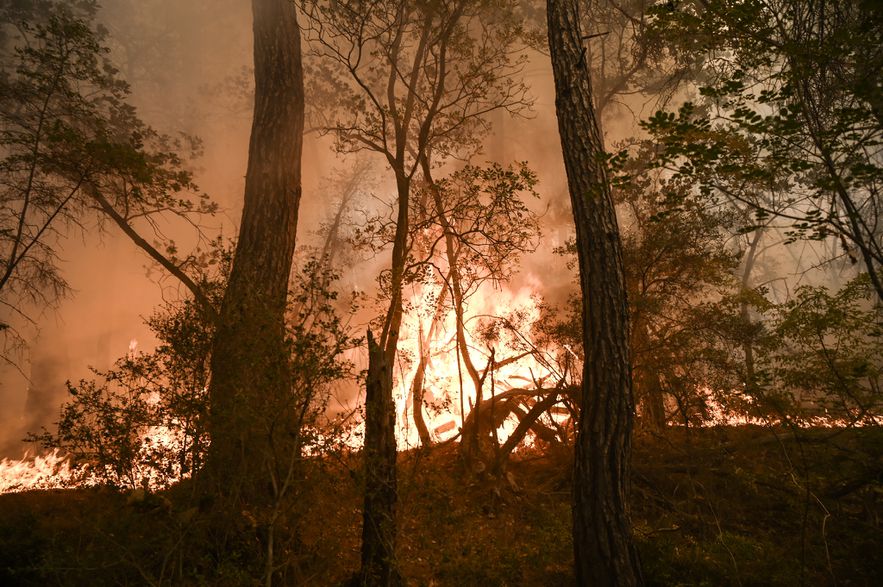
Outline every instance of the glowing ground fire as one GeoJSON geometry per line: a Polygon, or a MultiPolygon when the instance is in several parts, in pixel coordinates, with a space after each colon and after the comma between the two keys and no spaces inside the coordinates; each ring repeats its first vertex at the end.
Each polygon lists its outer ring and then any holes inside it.
{"type": "MultiPolygon", "coordinates": [[[[413,383],[419,367],[421,352],[427,357],[423,382],[423,417],[433,443],[455,439],[476,403],[476,389],[466,372],[456,336],[456,316],[444,299],[443,286],[430,273],[423,282],[415,285],[407,301],[396,366],[394,395],[397,427],[396,435],[399,451],[419,446],[420,440],[414,421],[414,396],[413,383]]],[[[486,287],[471,296],[463,319],[467,353],[483,378],[482,392],[484,401],[510,391],[524,390],[527,397],[531,391],[577,381],[572,375],[579,372],[577,355],[570,348],[557,349],[576,360],[569,374],[548,352],[538,348],[532,336],[533,325],[540,319],[540,300],[528,286],[515,290],[486,287]]],[[[63,453],[56,450],[44,455],[27,454],[20,460],[3,459],[0,463],[0,493],[93,486],[99,484],[101,476],[87,465],[77,466],[63,453]]],[[[706,391],[709,418],[700,424],[705,426],[763,424],[770,422],[748,416],[730,413],[715,402],[710,389],[706,391]]],[[[127,486],[158,489],[185,476],[179,471],[161,479],[147,466],[135,471],[123,484],[127,486]]],[[[173,449],[183,443],[179,431],[155,426],[141,435],[142,449],[159,445],[173,449]]],[[[551,427],[560,429],[571,417],[568,409],[553,404],[540,418],[551,427]]],[[[504,444],[520,424],[519,418],[513,411],[498,425],[495,436],[504,444]]],[[[361,448],[364,428],[360,422],[341,441],[354,451],[361,448]]],[[[850,423],[832,418],[819,417],[803,423],[808,426],[844,426],[850,423]]],[[[535,445],[536,436],[529,432],[520,443],[520,448],[535,445]]],[[[133,341],[128,352],[134,353],[137,343],[133,341]]]]}
{"type": "Polygon", "coordinates": [[[94,485],[96,481],[91,476],[73,467],[67,457],[60,454],[57,449],[47,454],[32,456],[28,453],[20,460],[0,459],[0,493],[9,493],[32,490],[58,489],[94,485]]]}

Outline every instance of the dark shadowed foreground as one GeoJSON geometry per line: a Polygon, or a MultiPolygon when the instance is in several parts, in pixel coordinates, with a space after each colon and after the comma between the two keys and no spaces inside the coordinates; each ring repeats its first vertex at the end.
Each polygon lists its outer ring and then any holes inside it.
{"type": "MultiPolygon", "coordinates": [[[[666,438],[642,438],[635,441],[632,520],[647,583],[654,585],[871,585],[883,572],[883,429],[805,430],[797,438],[790,431],[749,427],[668,432],[666,438]]],[[[524,453],[512,463],[505,481],[470,480],[460,470],[455,446],[399,455],[400,500],[399,565],[407,585],[572,585],[569,458],[565,452],[543,456],[524,453]]],[[[210,523],[198,509],[184,506],[189,488],[182,485],[162,494],[119,494],[106,489],[35,492],[0,496],[0,585],[234,585],[247,584],[253,544],[231,541],[225,553],[211,550],[210,523]]],[[[284,561],[287,584],[339,585],[359,568],[360,504],[359,479],[345,457],[336,463],[312,463],[300,504],[292,504],[291,546],[284,561]]],[[[246,514],[240,519],[247,537],[249,520],[246,514]]]]}

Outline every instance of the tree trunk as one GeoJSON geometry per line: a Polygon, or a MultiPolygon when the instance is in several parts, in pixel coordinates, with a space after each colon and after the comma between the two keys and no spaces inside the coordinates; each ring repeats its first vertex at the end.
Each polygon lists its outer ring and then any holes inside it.
{"type": "Polygon", "coordinates": [[[373,587],[384,587],[402,584],[395,562],[397,485],[396,480],[396,466],[395,412],[392,394],[392,370],[382,347],[376,344],[370,329],[368,335],[369,364],[366,385],[365,442],[364,448],[365,468],[365,485],[363,518],[361,571],[356,584],[373,587]]]}
{"type": "Polygon", "coordinates": [[[664,431],[667,419],[665,405],[665,398],[662,386],[660,375],[658,371],[653,371],[655,372],[646,374],[644,392],[644,408],[647,428],[652,431],[658,433],[664,431]]]}
{"type": "Polygon", "coordinates": [[[740,317],[743,321],[748,333],[742,344],[744,354],[746,391],[752,396],[757,394],[759,390],[758,386],[754,356],[753,339],[755,335],[747,295],[750,288],[751,275],[757,256],[758,245],[764,234],[764,227],[760,227],[755,231],[748,249],[746,252],[741,281],[740,317]]]}
{"type": "Polygon", "coordinates": [[[420,350],[420,355],[414,378],[412,382],[411,391],[413,420],[419,436],[421,445],[424,449],[430,447],[432,443],[431,435],[425,421],[423,411],[424,395],[425,397],[424,383],[425,375],[429,360],[429,352],[428,343],[431,339],[427,338],[425,343],[422,327],[419,333],[420,350]]]}
{"type": "Polygon", "coordinates": [[[426,334],[424,335],[422,326],[419,333],[419,346],[420,356],[411,388],[413,418],[421,443],[424,448],[430,447],[432,443],[432,438],[424,417],[423,408],[425,393],[424,386],[425,374],[430,360],[431,344],[435,337],[438,326],[444,316],[444,308],[448,292],[447,288],[443,285],[440,291],[433,316],[426,334]]]}
{"type": "Polygon", "coordinates": [[[583,337],[585,357],[575,455],[573,501],[573,531],[576,579],[579,585],[636,585],[642,582],[637,554],[631,539],[626,506],[626,495],[630,437],[634,414],[629,357],[628,313],[620,240],[603,154],[603,144],[593,105],[590,77],[580,31],[577,0],[547,0],[549,42],[556,89],[556,109],[575,222],[583,307],[583,337]]]}
{"type": "MultiPolygon", "coordinates": [[[[281,426],[292,409],[286,375],[285,312],[289,277],[295,245],[299,201],[301,194],[301,159],[304,124],[304,97],[299,28],[294,4],[286,0],[253,0],[254,32],[255,101],[239,239],[213,345],[209,430],[212,438],[206,467],[213,490],[233,499],[249,498],[248,493],[266,479],[272,463],[274,425],[281,426]]],[[[284,437],[282,428],[275,436],[284,437]]]]}
{"type": "Polygon", "coordinates": [[[632,313],[631,318],[631,328],[632,342],[630,347],[632,352],[633,391],[636,401],[641,409],[640,427],[644,430],[659,433],[664,430],[666,421],[665,398],[660,374],[657,365],[647,359],[650,354],[649,349],[651,345],[647,322],[641,320],[632,313]],[[639,360],[643,354],[644,361],[639,360]]]}
{"type": "MultiPolygon", "coordinates": [[[[370,332],[368,336],[369,363],[366,384],[365,476],[361,570],[357,577],[357,585],[384,587],[402,584],[395,560],[396,524],[396,498],[397,494],[395,420],[392,365],[394,365],[402,317],[402,289],[408,252],[410,178],[397,169],[398,209],[391,264],[390,302],[380,339],[377,343],[370,332]]],[[[398,160],[404,160],[403,149],[398,160]]]]}

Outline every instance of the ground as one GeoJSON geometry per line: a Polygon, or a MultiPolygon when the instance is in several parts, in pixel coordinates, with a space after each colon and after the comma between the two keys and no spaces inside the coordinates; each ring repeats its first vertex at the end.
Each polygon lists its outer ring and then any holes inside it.
{"type": "MultiPolygon", "coordinates": [[[[876,585],[883,573],[883,429],[789,431],[785,429],[747,427],[667,431],[665,435],[636,437],[633,461],[631,518],[648,585],[876,585]]],[[[563,448],[521,453],[502,480],[463,472],[455,445],[401,454],[399,470],[399,563],[409,586],[550,586],[574,584],[571,569],[569,451],[563,448]]],[[[227,585],[248,584],[249,554],[262,533],[247,524],[255,517],[242,511],[242,534],[220,540],[199,504],[193,505],[186,484],[160,495],[124,494],[104,489],[33,492],[0,496],[0,585],[83,585],[158,584],[227,585]]],[[[304,476],[301,493],[289,511],[287,552],[298,564],[285,575],[291,584],[340,585],[358,568],[361,517],[356,458],[343,456],[312,467],[304,476]]]]}

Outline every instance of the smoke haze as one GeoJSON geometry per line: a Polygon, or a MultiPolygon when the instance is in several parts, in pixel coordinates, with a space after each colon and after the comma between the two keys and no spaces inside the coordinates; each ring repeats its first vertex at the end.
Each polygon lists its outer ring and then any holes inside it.
{"type": "MultiPolygon", "coordinates": [[[[251,116],[251,16],[248,4],[237,0],[106,0],[100,16],[109,33],[108,41],[122,76],[131,84],[133,102],[144,120],[165,134],[184,133],[202,138],[203,154],[193,162],[199,187],[221,205],[221,214],[207,221],[206,233],[234,237],[241,208],[251,116]]],[[[105,370],[128,351],[132,340],[137,340],[139,350],[149,351],[156,342],[143,322],[162,301],[181,295],[175,283],[150,266],[143,253],[111,227],[102,232],[90,227],[85,234],[71,234],[61,248],[64,274],[73,291],[56,309],[37,309],[38,323],[31,336],[29,357],[20,364],[20,372],[8,365],[0,368],[0,403],[3,407],[0,437],[0,456],[19,457],[24,447],[21,440],[25,433],[53,423],[66,396],[65,381],[89,377],[89,367],[105,370]]],[[[572,221],[555,115],[553,82],[547,56],[534,53],[524,72],[535,100],[531,117],[514,119],[500,112],[491,116],[494,131],[474,163],[526,161],[538,175],[540,200],[528,203],[543,215],[543,236],[537,252],[524,258],[511,288],[532,287],[553,303],[563,303],[575,285],[565,259],[552,253],[572,235],[572,221]]],[[[327,178],[333,169],[352,167],[354,159],[336,159],[329,139],[310,134],[305,138],[303,166],[304,176],[298,235],[298,250],[319,244],[317,227],[329,217],[340,194],[329,192],[327,178]]],[[[385,256],[344,267],[343,285],[371,292],[385,256]]],[[[635,134],[634,116],[621,108],[603,122],[610,143],[635,134]]],[[[374,156],[374,192],[391,189],[383,161],[374,156]]],[[[191,230],[169,225],[168,234],[185,250],[196,242],[191,230]]],[[[635,103],[632,110],[640,112],[643,106],[635,103]]]]}

